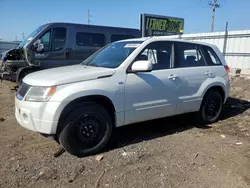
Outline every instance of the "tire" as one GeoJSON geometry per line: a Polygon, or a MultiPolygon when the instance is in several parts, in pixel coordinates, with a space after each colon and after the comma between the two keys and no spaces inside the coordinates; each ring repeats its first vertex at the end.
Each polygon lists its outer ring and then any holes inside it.
{"type": "Polygon", "coordinates": [[[18,86],[19,88],[22,83],[24,77],[29,74],[35,71],[31,69],[32,70],[29,69],[24,71],[19,75],[18,82],[18,86]]]}
{"type": "Polygon", "coordinates": [[[217,121],[218,121],[219,117],[221,113],[223,104],[223,100],[221,95],[218,91],[214,90],[209,90],[204,97],[199,111],[198,114],[199,123],[203,124],[201,125],[206,125],[211,124],[217,121]]]}
{"type": "Polygon", "coordinates": [[[93,103],[86,103],[81,106],[73,110],[66,118],[63,122],[62,129],[59,134],[58,137],[59,142],[66,151],[71,154],[78,157],[83,157],[97,153],[101,151],[106,145],[109,140],[112,133],[112,129],[113,127],[111,118],[109,114],[105,108],[100,105],[93,103]]]}
{"type": "Polygon", "coordinates": [[[18,82],[18,87],[20,87],[22,83],[23,78],[27,75],[20,75],[18,82]]]}

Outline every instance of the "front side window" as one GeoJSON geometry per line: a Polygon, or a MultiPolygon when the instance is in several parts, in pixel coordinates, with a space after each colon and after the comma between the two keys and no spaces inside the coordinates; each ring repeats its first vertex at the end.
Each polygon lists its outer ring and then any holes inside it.
{"type": "Polygon", "coordinates": [[[51,30],[48,31],[40,38],[41,42],[43,45],[43,51],[45,52],[50,51],[50,42],[51,34],[51,30]]]}
{"type": "Polygon", "coordinates": [[[137,56],[135,60],[137,61],[142,60],[150,60],[153,65],[153,70],[158,70],[167,69],[171,68],[171,64],[172,48],[172,44],[171,42],[167,42],[162,41],[158,42],[154,42],[150,44],[137,56]]]}
{"type": "Polygon", "coordinates": [[[175,59],[175,66],[176,68],[189,67],[205,66],[206,64],[204,59],[199,48],[196,44],[179,42],[177,43],[175,43],[175,50],[176,54],[175,59]]]}
{"type": "Polygon", "coordinates": [[[64,49],[66,45],[66,28],[54,28],[49,30],[45,33],[39,38],[42,45],[43,45],[43,49],[42,50],[43,52],[54,51],[58,51],[64,49]]]}
{"type": "Polygon", "coordinates": [[[103,47],[105,44],[105,36],[104,34],[94,33],[90,33],[78,32],[76,35],[76,41],[77,45],[82,46],[92,46],[103,47]]]}
{"type": "Polygon", "coordinates": [[[126,58],[144,41],[127,41],[125,42],[118,42],[112,43],[100,50],[95,53],[85,60],[82,64],[84,65],[101,67],[112,68],[116,68],[121,65],[126,58]]]}

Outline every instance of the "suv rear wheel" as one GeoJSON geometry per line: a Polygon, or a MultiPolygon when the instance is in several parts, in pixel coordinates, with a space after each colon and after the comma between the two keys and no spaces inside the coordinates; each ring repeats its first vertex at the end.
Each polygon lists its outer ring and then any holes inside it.
{"type": "Polygon", "coordinates": [[[112,131],[112,127],[113,127],[111,118],[109,114],[105,108],[100,105],[93,103],[85,103],[80,107],[73,110],[68,116],[64,122],[63,120],[64,126],[63,124],[64,129],[62,131],[59,135],[59,142],[65,150],[71,154],[76,156],[81,157],[94,154],[100,151],[104,147],[105,147],[111,135],[112,131]]]}
{"type": "Polygon", "coordinates": [[[211,124],[217,121],[220,115],[222,108],[223,104],[223,100],[221,95],[218,91],[214,90],[211,90],[207,92],[202,102],[200,110],[198,115],[200,119],[202,124],[211,124]]]}

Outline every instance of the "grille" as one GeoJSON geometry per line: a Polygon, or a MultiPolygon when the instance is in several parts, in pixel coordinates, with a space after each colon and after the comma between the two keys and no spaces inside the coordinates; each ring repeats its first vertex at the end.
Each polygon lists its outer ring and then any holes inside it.
{"type": "Polygon", "coordinates": [[[30,87],[30,86],[24,83],[23,82],[21,86],[20,87],[20,88],[17,93],[17,98],[20,100],[24,99],[23,98],[26,94],[30,87]]]}

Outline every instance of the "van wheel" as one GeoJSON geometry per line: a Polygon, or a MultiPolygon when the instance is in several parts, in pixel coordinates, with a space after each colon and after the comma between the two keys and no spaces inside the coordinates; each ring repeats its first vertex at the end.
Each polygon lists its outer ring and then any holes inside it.
{"type": "Polygon", "coordinates": [[[209,90],[211,91],[208,91],[203,99],[198,115],[201,123],[207,125],[207,124],[211,124],[217,121],[221,113],[222,108],[223,104],[222,97],[218,91],[214,90],[209,90]]]}
{"type": "Polygon", "coordinates": [[[18,83],[19,88],[20,87],[22,83],[23,79],[28,73],[24,72],[19,76],[18,83]]]}
{"type": "Polygon", "coordinates": [[[22,83],[24,77],[29,74],[35,71],[31,69],[27,69],[29,70],[23,71],[19,76],[18,81],[18,85],[19,87],[22,83]]]}
{"type": "Polygon", "coordinates": [[[80,107],[73,110],[69,115],[64,122],[63,129],[61,133],[59,133],[59,142],[66,151],[73,155],[78,157],[82,157],[94,154],[98,152],[105,147],[111,135],[112,131],[112,121],[110,116],[106,109],[100,105],[92,103],[86,103],[80,107]]]}

